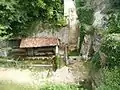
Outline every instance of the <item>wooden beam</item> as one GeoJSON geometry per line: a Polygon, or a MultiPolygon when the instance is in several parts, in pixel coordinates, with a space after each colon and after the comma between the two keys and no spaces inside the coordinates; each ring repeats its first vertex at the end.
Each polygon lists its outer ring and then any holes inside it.
{"type": "Polygon", "coordinates": [[[46,65],[38,64],[34,64],[30,66],[39,67],[52,67],[54,65],[46,65]]]}
{"type": "Polygon", "coordinates": [[[55,52],[57,56],[59,52],[59,50],[58,45],[57,47],[56,45],[55,52]]]}

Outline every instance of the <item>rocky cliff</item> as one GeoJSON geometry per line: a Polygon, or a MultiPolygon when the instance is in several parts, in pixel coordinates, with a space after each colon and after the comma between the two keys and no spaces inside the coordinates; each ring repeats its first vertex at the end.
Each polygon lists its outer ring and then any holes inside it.
{"type": "Polygon", "coordinates": [[[80,34],[81,36],[80,35],[80,40],[82,40],[80,53],[84,56],[89,57],[91,57],[94,53],[98,51],[101,45],[102,33],[107,27],[108,14],[107,14],[109,11],[111,7],[110,0],[76,0],[76,4],[78,16],[80,21],[81,27],[84,27],[80,29],[80,33],[84,33],[84,37],[83,39],[82,34],[80,34]]]}

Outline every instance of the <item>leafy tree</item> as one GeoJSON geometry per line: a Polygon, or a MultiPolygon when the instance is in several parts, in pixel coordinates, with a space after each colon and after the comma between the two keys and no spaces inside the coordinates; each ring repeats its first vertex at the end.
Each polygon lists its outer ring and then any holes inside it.
{"type": "Polygon", "coordinates": [[[44,23],[49,23],[47,24],[51,27],[58,27],[63,26],[64,21],[63,12],[63,2],[62,4],[61,0],[0,0],[0,26],[1,24],[4,28],[5,27],[7,28],[2,30],[7,32],[5,33],[7,34],[11,34],[11,33],[15,36],[25,36],[27,35],[26,30],[27,32],[28,27],[30,27],[31,23],[37,20],[38,21],[44,23]]]}

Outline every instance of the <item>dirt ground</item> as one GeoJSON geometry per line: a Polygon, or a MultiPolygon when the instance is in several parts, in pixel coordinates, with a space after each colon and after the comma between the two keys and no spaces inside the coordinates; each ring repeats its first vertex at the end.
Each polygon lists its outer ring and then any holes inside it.
{"type": "Polygon", "coordinates": [[[76,81],[84,79],[87,75],[87,71],[82,62],[77,62],[73,64],[67,67],[68,66],[65,66],[59,69],[55,72],[51,71],[47,70],[49,71],[37,72],[31,71],[27,69],[26,70],[11,68],[0,68],[0,81],[11,81],[17,83],[21,83],[25,84],[23,83],[30,84],[41,84],[47,82],[68,83],[75,83],[76,81]]]}

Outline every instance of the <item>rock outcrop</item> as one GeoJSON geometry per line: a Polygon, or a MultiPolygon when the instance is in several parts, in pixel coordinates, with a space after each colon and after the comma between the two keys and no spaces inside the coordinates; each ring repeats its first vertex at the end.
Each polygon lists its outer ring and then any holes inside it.
{"type": "Polygon", "coordinates": [[[83,43],[82,43],[81,47],[81,51],[80,51],[82,55],[88,57],[86,58],[91,57],[94,55],[94,52],[97,52],[99,49],[101,45],[102,34],[101,34],[103,31],[104,30],[107,28],[107,21],[108,17],[107,13],[109,9],[111,4],[110,4],[109,0],[87,0],[84,5],[85,5],[86,8],[89,7],[87,8],[91,7],[93,11],[93,13],[92,17],[89,18],[92,18],[93,16],[93,21],[91,21],[92,23],[88,25],[88,24],[85,23],[87,27],[87,28],[84,29],[89,29],[85,31],[90,31],[92,32],[88,32],[84,37],[83,43]]]}

